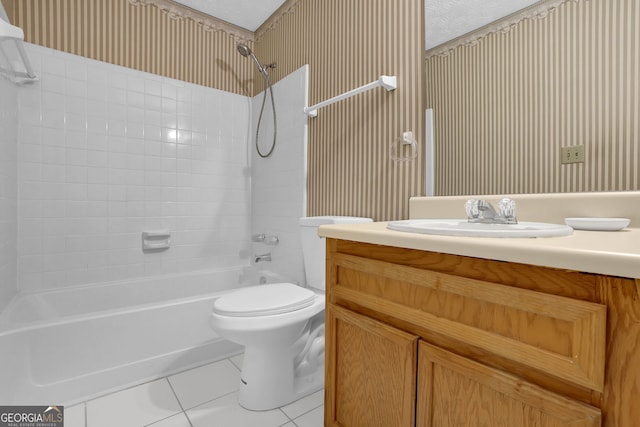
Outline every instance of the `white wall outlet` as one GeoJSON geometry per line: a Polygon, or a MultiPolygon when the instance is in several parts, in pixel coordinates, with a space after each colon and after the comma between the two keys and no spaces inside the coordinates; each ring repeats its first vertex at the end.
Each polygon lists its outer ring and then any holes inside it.
{"type": "Polygon", "coordinates": [[[561,147],[561,164],[580,163],[585,163],[585,149],[584,145],[576,145],[574,146],[569,146],[561,147]]]}

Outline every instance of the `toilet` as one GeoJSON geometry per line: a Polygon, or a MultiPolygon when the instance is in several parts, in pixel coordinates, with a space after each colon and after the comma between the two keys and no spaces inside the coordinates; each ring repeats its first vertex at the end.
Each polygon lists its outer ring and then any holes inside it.
{"type": "Polygon", "coordinates": [[[339,224],[371,222],[370,218],[323,216],[319,217],[304,217],[299,220],[306,280],[308,288],[290,283],[276,283],[246,287],[227,294],[215,300],[209,324],[222,337],[245,346],[240,382],[239,395],[239,404],[248,410],[267,410],[280,407],[323,388],[324,380],[325,240],[318,236],[318,226],[325,224],[339,224]]]}

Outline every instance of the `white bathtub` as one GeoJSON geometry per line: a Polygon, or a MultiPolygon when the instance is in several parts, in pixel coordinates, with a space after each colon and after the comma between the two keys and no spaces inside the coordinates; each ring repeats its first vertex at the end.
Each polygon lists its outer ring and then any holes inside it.
{"type": "Polygon", "coordinates": [[[21,404],[45,405],[54,404],[68,405],[121,388],[223,358],[241,351],[241,347],[217,336],[208,325],[208,318],[214,299],[227,291],[241,286],[242,268],[207,272],[202,272],[72,288],[21,295],[12,301],[0,317],[0,405],[21,404]]]}

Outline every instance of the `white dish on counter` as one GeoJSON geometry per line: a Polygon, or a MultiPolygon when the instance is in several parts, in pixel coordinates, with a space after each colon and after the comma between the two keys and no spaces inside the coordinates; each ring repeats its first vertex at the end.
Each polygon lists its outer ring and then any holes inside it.
{"type": "Polygon", "coordinates": [[[616,231],[621,230],[628,226],[631,220],[627,218],[605,218],[583,217],[576,217],[574,218],[565,218],[565,223],[575,229],[579,230],[602,231],[616,231]]]}

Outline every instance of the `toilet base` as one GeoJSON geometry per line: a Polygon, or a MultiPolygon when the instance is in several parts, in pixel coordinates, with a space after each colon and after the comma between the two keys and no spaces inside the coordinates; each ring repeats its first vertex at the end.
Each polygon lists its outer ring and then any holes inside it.
{"type": "Polygon", "coordinates": [[[259,411],[277,408],[290,403],[323,388],[324,384],[324,364],[322,360],[314,371],[303,376],[296,377],[293,368],[295,355],[291,353],[291,349],[278,349],[252,348],[248,346],[245,351],[241,375],[241,380],[239,392],[239,404],[246,409],[259,411]]]}

